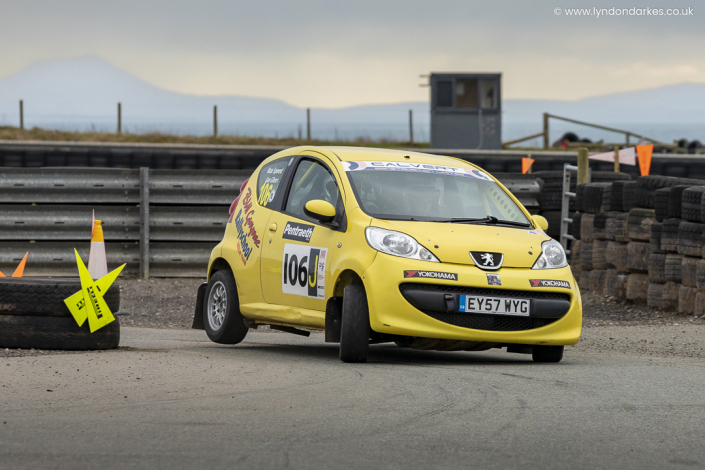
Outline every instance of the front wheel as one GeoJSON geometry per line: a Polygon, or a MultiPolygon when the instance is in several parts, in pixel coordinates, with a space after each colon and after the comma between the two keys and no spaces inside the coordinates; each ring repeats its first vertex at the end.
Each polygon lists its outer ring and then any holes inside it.
{"type": "Polygon", "coordinates": [[[368,353],[370,332],[369,311],[364,285],[349,285],[344,288],[342,319],[339,355],[340,359],[345,362],[360,363],[366,362],[368,353]]]}
{"type": "Polygon", "coordinates": [[[203,322],[207,335],[211,341],[222,344],[236,344],[242,341],[246,335],[248,330],[239,309],[239,301],[235,281],[231,272],[227,270],[219,270],[212,276],[207,285],[203,311],[203,322]]]}
{"type": "Polygon", "coordinates": [[[564,346],[534,346],[533,348],[532,357],[533,361],[539,363],[557,363],[561,361],[563,357],[564,346]]]}

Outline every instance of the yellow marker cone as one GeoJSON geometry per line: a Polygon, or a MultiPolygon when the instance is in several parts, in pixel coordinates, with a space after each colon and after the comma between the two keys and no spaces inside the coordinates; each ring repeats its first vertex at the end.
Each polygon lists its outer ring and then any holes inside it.
{"type": "Polygon", "coordinates": [[[28,256],[28,252],[27,252],[18,266],[12,276],[14,278],[22,278],[28,256]]]}
{"type": "Polygon", "coordinates": [[[91,241],[88,265],[88,271],[92,279],[96,280],[104,276],[108,273],[107,262],[103,232],[100,220],[96,220],[93,230],[91,241]]]}

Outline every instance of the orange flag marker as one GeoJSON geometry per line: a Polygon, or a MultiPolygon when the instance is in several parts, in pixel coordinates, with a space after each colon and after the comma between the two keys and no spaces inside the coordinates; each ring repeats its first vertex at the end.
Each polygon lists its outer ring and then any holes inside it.
{"type": "Polygon", "coordinates": [[[652,143],[648,145],[637,145],[636,148],[640,170],[641,176],[645,176],[649,174],[652,157],[653,150],[654,146],[652,143]]]}
{"type": "Polygon", "coordinates": [[[0,277],[6,277],[1,271],[0,272],[0,277]]]}
{"type": "Polygon", "coordinates": [[[27,252],[18,266],[12,276],[14,278],[22,278],[28,256],[28,252],[27,252]]]}
{"type": "Polygon", "coordinates": [[[535,160],[530,158],[522,158],[522,174],[526,174],[531,167],[535,160]]]}

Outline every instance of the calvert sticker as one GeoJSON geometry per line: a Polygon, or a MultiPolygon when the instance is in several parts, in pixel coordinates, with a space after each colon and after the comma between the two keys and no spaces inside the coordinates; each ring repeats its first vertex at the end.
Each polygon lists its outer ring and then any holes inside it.
{"type": "Polygon", "coordinates": [[[382,171],[399,171],[451,175],[455,175],[480,179],[488,181],[492,181],[491,177],[486,173],[480,170],[455,167],[450,166],[404,162],[372,161],[348,161],[343,163],[346,172],[355,171],[367,171],[371,170],[382,171]]]}
{"type": "Polygon", "coordinates": [[[415,278],[413,277],[425,278],[440,279],[456,281],[458,280],[458,276],[456,273],[452,273],[429,271],[424,271],[404,270],[404,278],[415,278]]]}
{"type": "Polygon", "coordinates": [[[254,214],[254,210],[252,210],[252,198],[251,200],[252,191],[249,186],[242,200],[242,207],[237,213],[234,221],[237,232],[238,243],[237,244],[237,251],[244,265],[246,265],[253,250],[252,244],[259,249],[260,241],[253,223],[252,218],[254,214]]]}
{"type": "Polygon", "coordinates": [[[309,243],[315,226],[305,224],[301,224],[294,222],[287,222],[287,223],[283,232],[282,238],[286,239],[299,241],[309,243]]]}
{"type": "Polygon", "coordinates": [[[531,279],[530,281],[531,287],[558,287],[570,289],[570,285],[568,281],[558,280],[551,280],[531,279]]]}
{"type": "Polygon", "coordinates": [[[291,244],[286,243],[284,249],[282,271],[282,293],[302,296],[317,299],[325,299],[325,273],[328,250],[325,248],[291,244]]]}

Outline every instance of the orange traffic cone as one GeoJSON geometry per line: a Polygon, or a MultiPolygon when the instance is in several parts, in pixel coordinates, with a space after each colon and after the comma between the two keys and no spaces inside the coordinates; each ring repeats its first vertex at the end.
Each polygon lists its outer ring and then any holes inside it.
{"type": "MultiPolygon", "coordinates": [[[[28,255],[28,252],[27,252],[16,269],[12,276],[14,278],[20,278],[24,275],[23,274],[25,268],[28,255]]],[[[0,272],[0,277],[6,277],[1,271],[0,272]]]]}
{"type": "Polygon", "coordinates": [[[107,261],[103,232],[100,220],[96,220],[93,229],[91,240],[88,268],[88,272],[94,280],[99,279],[108,274],[107,261]]]}
{"type": "Polygon", "coordinates": [[[28,256],[28,252],[27,252],[16,269],[12,276],[14,278],[22,278],[28,256]]]}

